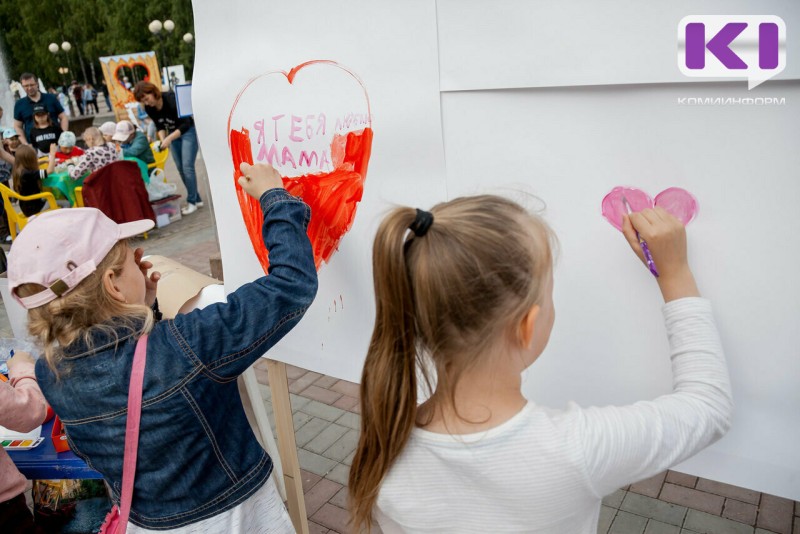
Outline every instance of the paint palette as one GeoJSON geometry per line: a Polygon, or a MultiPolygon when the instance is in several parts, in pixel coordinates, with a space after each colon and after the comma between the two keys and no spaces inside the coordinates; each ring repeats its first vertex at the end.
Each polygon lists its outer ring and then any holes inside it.
{"type": "Polygon", "coordinates": [[[5,450],[10,452],[31,450],[43,442],[44,438],[39,437],[34,439],[2,439],[1,445],[5,450]]]}

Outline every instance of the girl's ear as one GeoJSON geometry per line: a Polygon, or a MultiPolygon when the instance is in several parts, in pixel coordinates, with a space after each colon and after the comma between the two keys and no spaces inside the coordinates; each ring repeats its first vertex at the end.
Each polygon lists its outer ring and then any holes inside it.
{"type": "Polygon", "coordinates": [[[116,285],[116,277],[112,269],[107,269],[102,276],[102,280],[103,288],[111,298],[120,302],[126,303],[126,298],[125,296],[116,285]]]}
{"type": "Polygon", "coordinates": [[[522,319],[518,327],[520,341],[523,348],[527,349],[531,347],[533,340],[534,332],[537,318],[540,311],[540,306],[537,304],[532,306],[522,319]]]}

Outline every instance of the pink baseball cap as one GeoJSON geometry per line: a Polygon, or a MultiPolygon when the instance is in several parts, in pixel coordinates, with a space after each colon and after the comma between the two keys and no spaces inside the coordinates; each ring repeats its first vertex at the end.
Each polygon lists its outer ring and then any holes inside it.
{"type": "Polygon", "coordinates": [[[153,229],[154,221],[148,219],[120,224],[114,222],[99,210],[94,208],[71,208],[49,211],[32,217],[13,242],[8,256],[8,269],[9,291],[27,309],[39,307],[71,291],[85,278],[95,271],[98,265],[118,241],[153,229]],[[15,289],[25,283],[36,283],[47,288],[39,293],[26,297],[16,296],[15,289]]]}
{"type": "Polygon", "coordinates": [[[130,121],[124,120],[116,124],[115,128],[115,132],[111,139],[122,142],[126,141],[131,134],[135,132],[135,127],[130,121]]]}

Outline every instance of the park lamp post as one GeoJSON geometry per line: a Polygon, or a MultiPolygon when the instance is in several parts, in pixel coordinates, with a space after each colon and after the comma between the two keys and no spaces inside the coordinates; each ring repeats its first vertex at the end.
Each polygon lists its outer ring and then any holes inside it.
{"type": "Polygon", "coordinates": [[[165,51],[163,30],[170,33],[175,29],[175,25],[173,21],[168,19],[162,23],[161,21],[156,19],[149,23],[148,28],[151,33],[159,38],[161,49],[164,68],[167,76],[168,86],[171,90],[172,86],[169,75],[169,71],[168,67],[169,65],[165,51]]]}
{"type": "MultiPolygon", "coordinates": [[[[54,42],[49,44],[48,49],[56,58],[60,50],[63,50],[68,63],[69,63],[68,51],[69,52],[73,46],[67,41],[63,41],[60,46],[54,42]]],[[[64,76],[70,70],[67,67],[59,66],[58,71],[61,75],[62,79],[62,86],[66,88],[66,84],[64,76]]]]}

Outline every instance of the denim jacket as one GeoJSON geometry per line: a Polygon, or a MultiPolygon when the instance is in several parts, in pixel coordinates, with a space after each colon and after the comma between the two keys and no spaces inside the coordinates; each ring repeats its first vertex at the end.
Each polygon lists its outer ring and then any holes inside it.
{"type": "MultiPolygon", "coordinates": [[[[260,200],[264,216],[263,237],[270,259],[269,275],[243,286],[227,297],[227,301],[156,323],[148,338],[137,465],[130,522],[149,529],[173,529],[214,516],[243,502],[266,482],[272,471],[272,461],[256,440],[243,410],[236,379],[297,324],[316,296],[317,278],[312,250],[306,231],[310,216],[310,207],[280,188],[267,191],[260,200]]],[[[41,358],[36,365],[36,376],[47,400],[62,419],[72,450],[106,478],[116,501],[120,497],[129,383],[137,334],[117,324],[115,333],[96,330],[91,347],[79,340],[65,347],[58,378],[41,358]]]]}

